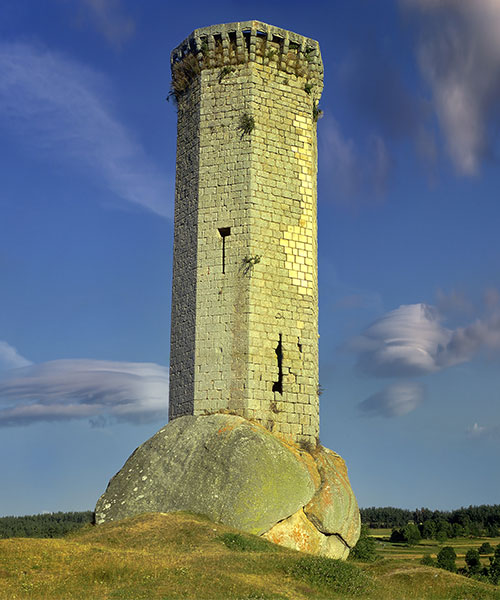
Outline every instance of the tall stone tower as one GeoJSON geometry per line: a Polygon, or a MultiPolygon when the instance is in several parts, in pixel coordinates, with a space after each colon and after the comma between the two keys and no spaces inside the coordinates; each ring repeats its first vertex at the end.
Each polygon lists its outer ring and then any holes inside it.
{"type": "Polygon", "coordinates": [[[319,430],[318,373],[318,325],[316,183],[317,161],[316,126],[323,71],[318,42],[256,20],[197,29],[171,53],[172,89],[178,104],[178,121],[170,376],[170,419],[189,414],[199,415],[220,412],[231,412],[259,422],[272,431],[297,442],[316,442],[319,430]]]}

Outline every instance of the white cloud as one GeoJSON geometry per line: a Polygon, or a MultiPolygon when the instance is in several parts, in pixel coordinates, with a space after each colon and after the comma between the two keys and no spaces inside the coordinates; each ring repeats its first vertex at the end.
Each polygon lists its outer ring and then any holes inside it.
{"type": "Polygon", "coordinates": [[[98,424],[104,420],[114,420],[135,423],[150,422],[167,417],[168,395],[168,368],[152,363],[135,363],[104,361],[85,359],[68,359],[53,361],[10,370],[0,376],[0,426],[15,425],[25,425],[42,421],[78,419],[90,419],[92,423],[98,424]]]}
{"type": "Polygon", "coordinates": [[[106,96],[106,81],[98,73],[79,63],[45,48],[23,43],[5,43],[0,43],[0,125],[15,136],[24,149],[56,165],[69,165],[76,170],[83,171],[99,184],[109,189],[122,200],[139,205],[163,217],[171,217],[173,195],[169,179],[147,156],[142,146],[114,115],[106,96]]]}
{"type": "Polygon", "coordinates": [[[477,439],[481,439],[500,440],[500,425],[494,425],[482,426],[475,422],[472,427],[470,427],[467,433],[470,438],[477,439]]]}
{"type": "Polygon", "coordinates": [[[358,354],[358,366],[362,371],[376,376],[389,377],[398,377],[417,376],[441,370],[471,360],[482,348],[494,351],[500,350],[500,313],[495,312],[466,326],[451,330],[442,326],[440,315],[434,307],[421,303],[410,305],[403,305],[378,319],[359,336],[350,341],[349,348],[358,354]]]}
{"type": "Polygon", "coordinates": [[[0,339],[0,373],[5,370],[13,369],[27,366],[32,364],[31,362],[19,354],[17,350],[6,342],[0,339]]]}
{"type": "Polygon", "coordinates": [[[458,171],[469,176],[477,173],[481,159],[490,151],[493,141],[488,138],[488,126],[491,118],[499,115],[500,87],[500,2],[496,0],[401,0],[402,4],[416,10],[422,17],[422,33],[418,48],[418,58],[422,72],[432,91],[434,107],[441,127],[447,141],[448,151],[458,171]]]}
{"type": "Polygon", "coordinates": [[[359,404],[359,409],[364,413],[370,416],[397,417],[402,416],[414,410],[423,402],[424,396],[424,389],[422,385],[414,382],[400,382],[385,388],[381,391],[371,396],[359,404]]]}
{"type": "Polygon", "coordinates": [[[351,341],[350,348],[359,353],[358,360],[358,365],[363,371],[379,376],[413,376],[431,372],[437,370],[436,357],[440,349],[447,345],[451,337],[451,332],[441,327],[437,311],[432,307],[424,304],[402,305],[378,319],[359,336],[351,341]]]}
{"type": "Polygon", "coordinates": [[[96,30],[106,38],[111,45],[118,48],[124,42],[131,38],[135,31],[135,23],[130,17],[123,14],[123,8],[120,0],[80,0],[82,4],[86,8],[90,18],[96,30]]]}

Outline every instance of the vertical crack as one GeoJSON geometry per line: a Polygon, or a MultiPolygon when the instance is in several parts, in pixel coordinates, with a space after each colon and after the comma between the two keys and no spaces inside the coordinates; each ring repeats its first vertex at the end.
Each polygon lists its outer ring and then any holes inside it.
{"type": "Polygon", "coordinates": [[[272,392],[279,392],[282,396],[283,392],[283,358],[282,339],[282,335],[280,332],[279,337],[279,341],[275,351],[277,359],[278,367],[278,379],[273,385],[272,392]]]}

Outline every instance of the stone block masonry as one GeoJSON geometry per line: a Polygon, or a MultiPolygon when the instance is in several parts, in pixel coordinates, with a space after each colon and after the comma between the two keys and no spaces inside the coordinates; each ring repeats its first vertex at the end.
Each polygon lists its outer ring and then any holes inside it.
{"type": "Polygon", "coordinates": [[[170,417],[230,412],[258,422],[290,441],[315,443],[319,432],[318,371],[318,326],[316,184],[317,159],[316,126],[323,71],[318,42],[256,21],[249,21],[196,29],[171,55],[173,90],[178,104],[178,124],[171,338],[170,417]]]}

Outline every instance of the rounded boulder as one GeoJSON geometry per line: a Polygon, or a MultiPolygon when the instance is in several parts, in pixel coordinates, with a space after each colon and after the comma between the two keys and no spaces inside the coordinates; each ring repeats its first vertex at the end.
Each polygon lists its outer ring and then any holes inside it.
{"type": "Polygon", "coordinates": [[[106,491],[97,502],[95,516],[97,524],[149,512],[189,511],[206,515],[211,519],[257,535],[264,533],[280,521],[288,518],[310,502],[318,488],[318,474],[306,452],[302,460],[297,460],[297,453],[263,427],[234,415],[214,414],[206,416],[186,416],[175,419],[135,450],[123,467],[110,481],[106,491]]]}

